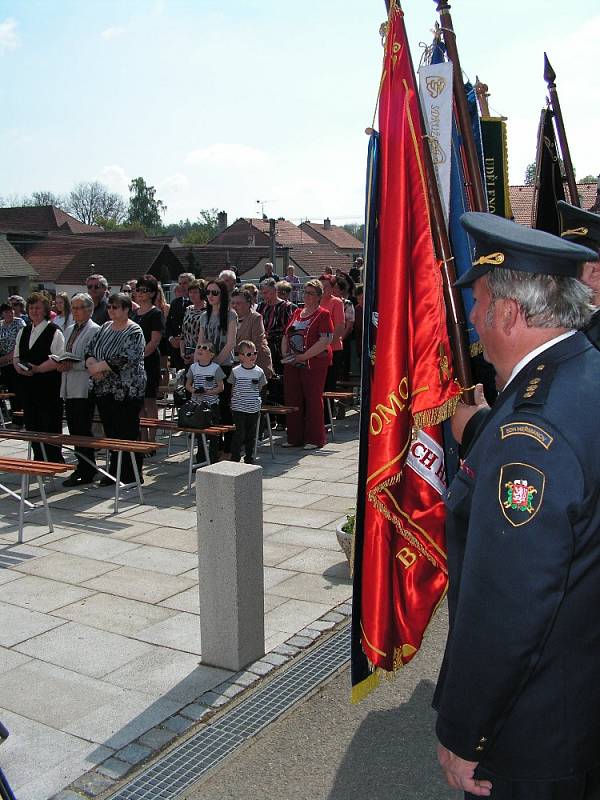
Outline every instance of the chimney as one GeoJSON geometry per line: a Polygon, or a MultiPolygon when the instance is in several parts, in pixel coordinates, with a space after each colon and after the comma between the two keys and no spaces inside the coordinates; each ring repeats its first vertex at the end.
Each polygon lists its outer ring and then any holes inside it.
{"type": "Polygon", "coordinates": [[[221,233],[228,227],[227,214],[225,211],[220,211],[217,216],[217,233],[221,233]]]}
{"type": "Polygon", "coordinates": [[[330,230],[331,228],[331,221],[329,218],[325,218],[324,221],[324,229],[326,230],[330,230]]]}

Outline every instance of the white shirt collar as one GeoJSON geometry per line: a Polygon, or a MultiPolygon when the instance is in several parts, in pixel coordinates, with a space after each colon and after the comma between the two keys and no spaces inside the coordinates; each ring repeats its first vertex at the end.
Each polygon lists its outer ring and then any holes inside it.
{"type": "Polygon", "coordinates": [[[523,368],[534,359],[543,352],[561,341],[568,338],[578,332],[575,330],[571,330],[548,341],[531,351],[518,362],[513,369],[503,389],[505,389],[523,368]]]}

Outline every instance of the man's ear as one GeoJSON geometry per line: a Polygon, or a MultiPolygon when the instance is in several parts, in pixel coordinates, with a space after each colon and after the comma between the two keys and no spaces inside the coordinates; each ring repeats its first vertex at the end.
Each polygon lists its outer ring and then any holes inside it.
{"type": "Polygon", "coordinates": [[[511,335],[513,332],[518,321],[522,314],[519,306],[516,300],[509,298],[505,298],[503,301],[502,315],[501,316],[500,323],[502,331],[507,335],[511,335]]]}
{"type": "Polygon", "coordinates": [[[596,303],[600,294],[600,262],[587,262],[582,266],[581,278],[582,282],[592,289],[594,293],[596,303]]]}

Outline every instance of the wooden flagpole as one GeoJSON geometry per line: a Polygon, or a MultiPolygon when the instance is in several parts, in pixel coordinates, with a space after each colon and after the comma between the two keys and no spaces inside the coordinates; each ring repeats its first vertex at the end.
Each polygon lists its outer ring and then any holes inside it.
{"type": "Polygon", "coordinates": [[[544,53],[544,79],[547,83],[550,99],[550,103],[554,114],[555,124],[565,171],[569,193],[572,205],[579,207],[581,206],[579,197],[565,129],[563,116],[556,87],[556,74],[551,65],[546,53],[544,53]]]}

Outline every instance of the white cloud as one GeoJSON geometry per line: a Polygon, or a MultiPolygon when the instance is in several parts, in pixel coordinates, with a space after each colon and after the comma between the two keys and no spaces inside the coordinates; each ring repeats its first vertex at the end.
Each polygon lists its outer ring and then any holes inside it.
{"type": "Polygon", "coordinates": [[[216,143],[203,148],[192,150],[185,158],[186,164],[215,166],[227,168],[245,168],[264,165],[268,157],[263,151],[243,144],[236,144],[216,143]]]}
{"type": "Polygon", "coordinates": [[[118,26],[113,26],[106,29],[100,34],[102,39],[107,40],[111,40],[117,38],[121,36],[125,33],[125,28],[118,26]]]}
{"type": "Polygon", "coordinates": [[[188,189],[190,185],[190,183],[187,177],[181,173],[175,173],[161,181],[158,185],[158,191],[180,193],[188,189]]]}
{"type": "Polygon", "coordinates": [[[17,22],[14,18],[8,17],[0,23],[0,53],[9,50],[13,50],[21,43],[17,31],[17,22]]]}
{"type": "Polygon", "coordinates": [[[130,179],[124,168],[119,165],[106,165],[95,178],[107,186],[111,191],[116,192],[128,198],[129,190],[130,179]]]}

